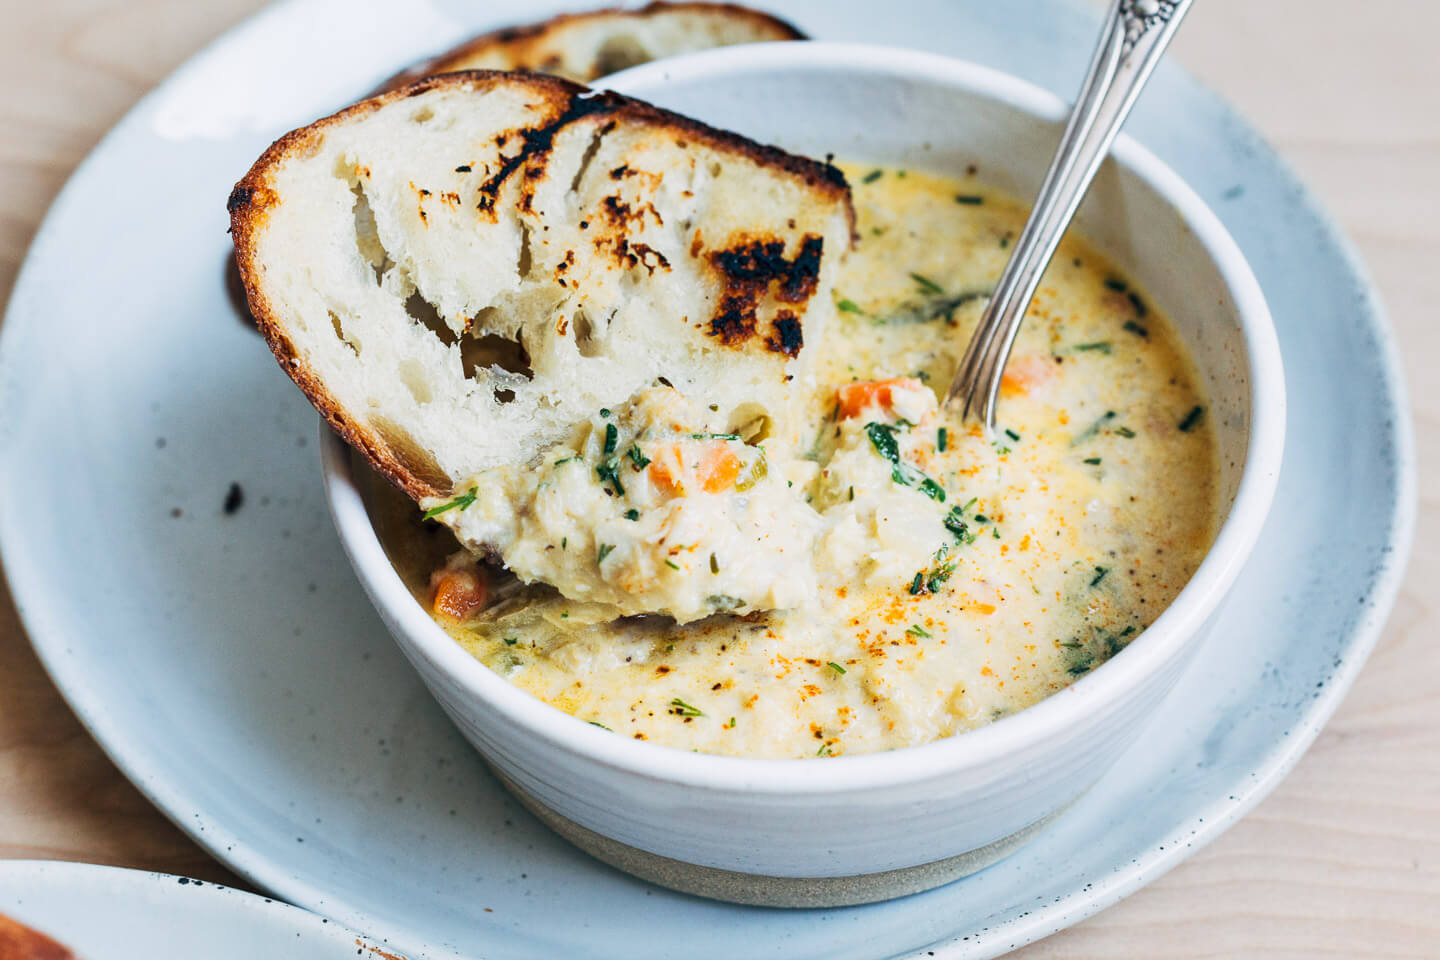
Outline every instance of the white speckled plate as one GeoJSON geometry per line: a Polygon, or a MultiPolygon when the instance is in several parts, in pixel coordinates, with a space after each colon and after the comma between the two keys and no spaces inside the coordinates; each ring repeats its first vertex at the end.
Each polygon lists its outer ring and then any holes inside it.
{"type": "MultiPolygon", "coordinates": [[[[36,648],[77,713],[119,765],[172,818],[231,867],[280,896],[395,943],[403,950],[519,958],[559,956],[849,958],[927,951],[949,958],[990,956],[1063,927],[1138,888],[1214,837],[1274,787],[1314,737],[1370,652],[1394,596],[1412,533],[1415,491],[1411,430],[1393,348],[1376,298],[1350,247],[1277,157],[1223,104],[1170,64],[1161,69],[1128,128],[1211,202],[1254,265],[1278,324],[1292,401],[1284,473],[1272,518],[1215,635],[1140,741],[1094,790],[1021,853],[955,885],[887,904],[832,911],[780,911],[721,905],[654,889],[589,860],[543,829],[499,788],[427,695],[366,602],[328,524],[315,455],[315,415],[228,304],[222,282],[228,189],[275,134],[330,110],[414,57],[519,14],[500,0],[296,0],[269,9],[198,56],[138,106],[79,169],[42,227],[17,285],[0,341],[0,543],[12,587],[36,648]],[[232,516],[221,508],[234,481],[245,500],[232,516]]],[[[861,0],[775,0],[768,5],[818,37],[913,46],[974,59],[1065,94],[1076,86],[1097,31],[1096,13],[1076,0],[908,0],[884,10],[861,0]]],[[[548,0],[527,6],[535,17],[562,7],[548,0]]]]}
{"type": "Polygon", "coordinates": [[[279,902],[218,885],[165,874],[68,862],[19,860],[0,862],[0,913],[61,943],[81,960],[156,960],[161,957],[193,960],[405,960],[379,944],[316,915],[279,902]]]}

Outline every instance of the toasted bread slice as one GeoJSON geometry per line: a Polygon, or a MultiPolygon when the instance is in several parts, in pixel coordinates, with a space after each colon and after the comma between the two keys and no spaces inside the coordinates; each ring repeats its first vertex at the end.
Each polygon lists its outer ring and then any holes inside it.
{"type": "Polygon", "coordinates": [[[795,27],[778,18],[737,4],[694,2],[654,2],[639,9],[607,9],[564,15],[536,24],[505,29],[483,34],[406,70],[387,81],[381,90],[394,89],[426,76],[470,69],[525,70],[549,74],[584,83],[626,68],[669,56],[734,44],[807,39],[795,27]]]}
{"type": "Polygon", "coordinates": [[[848,187],[838,171],[612,93],[597,94],[553,76],[478,71],[438,76],[353,106],[277,140],[237,185],[229,201],[234,245],[250,308],[279,362],[337,431],[416,500],[453,495],[461,482],[493,467],[526,465],[597,414],[658,386],[672,387],[721,424],[768,417],[781,443],[797,395],[792,380],[809,377],[804,346],[821,335],[832,306],[828,284],[854,225],[848,187]]]}

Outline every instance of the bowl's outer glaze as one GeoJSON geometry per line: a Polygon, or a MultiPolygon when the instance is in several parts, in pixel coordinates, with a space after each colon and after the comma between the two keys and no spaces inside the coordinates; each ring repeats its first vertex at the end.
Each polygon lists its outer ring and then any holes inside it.
{"type": "MultiPolygon", "coordinates": [[[[503,682],[454,644],[412,599],[387,561],[365,513],[362,484],[341,441],[326,438],[327,491],[345,549],[387,625],[445,711],[486,758],[533,797],[575,823],[640,850],[708,867],[778,877],[851,876],[919,865],[991,844],[1075,800],[1118,758],[1180,674],[1259,534],[1278,476],[1284,417],[1282,377],[1274,332],[1257,284],[1218,221],[1178,179],[1138,146],[1122,139],[1085,212],[1083,225],[1105,248],[1134,256],[1125,263],[1170,311],[1209,383],[1226,464],[1222,486],[1236,499],[1214,548],[1186,590],[1147,632],[1107,665],[1033,708],[961,737],[891,753],[818,761],[764,761],[702,756],[618,738],[560,713],[503,682]]],[[[731,48],[638,68],[614,78],[613,86],[757,137],[804,151],[957,172],[976,161],[1004,188],[1033,192],[1057,132],[1059,101],[1009,77],[943,58],[845,45],[731,48]]]]}

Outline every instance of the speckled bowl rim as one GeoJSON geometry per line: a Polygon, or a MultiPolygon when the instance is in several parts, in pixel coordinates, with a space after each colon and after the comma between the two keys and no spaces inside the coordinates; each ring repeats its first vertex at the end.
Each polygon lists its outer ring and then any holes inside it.
{"type": "MultiPolygon", "coordinates": [[[[1078,719],[1136,690],[1178,654],[1220,606],[1258,539],[1277,486],[1284,444],[1285,394],[1278,338],[1263,293],[1241,250],[1213,212],[1178,175],[1137,142],[1122,134],[1111,151],[1115,159],[1174,207],[1216,266],[1228,289],[1240,321],[1250,383],[1250,438],[1234,502],[1211,548],[1187,586],[1141,636],[1098,669],[1033,706],[981,728],[929,743],[882,752],[825,759],[765,759],[712,755],[618,737],[555,708],[497,676],[447,635],[415,600],[388,559],[366,511],[348,447],[322,425],[322,471],[331,513],[343,546],[369,595],[420,653],[486,705],[551,748],[656,780],[700,788],[784,795],[810,795],[903,786],[1010,758],[1074,725],[1078,719]]],[[[1017,77],[951,57],[875,45],[810,41],[721,48],[648,64],[613,76],[604,85],[644,98],[644,88],[670,78],[699,79],[739,70],[806,67],[816,70],[882,75],[955,88],[990,99],[1049,124],[1063,119],[1067,108],[1059,98],[1017,77]]]]}

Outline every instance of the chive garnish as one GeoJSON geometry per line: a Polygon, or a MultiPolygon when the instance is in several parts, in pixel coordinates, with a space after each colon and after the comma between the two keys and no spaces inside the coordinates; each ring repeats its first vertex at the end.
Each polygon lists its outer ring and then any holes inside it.
{"type": "Polygon", "coordinates": [[[597,555],[597,565],[603,563],[606,558],[614,549],[614,545],[608,544],[602,544],[598,546],[597,555]]]}
{"type": "Polygon", "coordinates": [[[633,445],[627,452],[635,470],[639,471],[651,463],[650,458],[646,457],[637,445],[633,445]]]}
{"type": "Polygon", "coordinates": [[[955,198],[956,202],[963,205],[979,205],[984,203],[984,197],[977,195],[957,195],[955,198]]]}
{"type": "Polygon", "coordinates": [[[929,638],[933,635],[918,624],[912,624],[906,631],[906,633],[916,637],[925,638],[929,638]]]}
{"type": "Polygon", "coordinates": [[[607,422],[606,426],[602,454],[607,457],[615,451],[618,441],[618,430],[615,424],[607,422]]]}
{"type": "Polygon", "coordinates": [[[720,572],[720,568],[716,554],[712,552],[709,559],[710,563],[710,567],[712,574],[717,574],[720,572]]]}
{"type": "Polygon", "coordinates": [[[926,277],[915,272],[911,272],[909,276],[926,292],[934,294],[944,294],[944,289],[933,281],[926,277]]]}
{"type": "Polygon", "coordinates": [[[1091,587],[1098,586],[1105,578],[1109,572],[1109,567],[1096,566],[1094,576],[1090,582],[1091,587]]]}
{"type": "Polygon", "coordinates": [[[888,425],[876,422],[866,423],[865,429],[876,451],[885,459],[893,463],[899,463],[899,456],[898,445],[895,438],[895,428],[888,425]]]}
{"type": "Polygon", "coordinates": [[[875,169],[866,174],[862,179],[862,183],[867,184],[873,183],[883,176],[883,171],[879,169],[875,169]]]}
{"type": "Polygon", "coordinates": [[[1128,297],[1138,316],[1142,318],[1146,316],[1148,312],[1147,307],[1137,293],[1129,292],[1128,297]]]}
{"type": "Polygon", "coordinates": [[[916,573],[914,578],[910,586],[909,591],[911,595],[918,595],[922,592],[924,585],[924,573],[922,571],[916,573]]]}
{"type": "Polygon", "coordinates": [[[1117,416],[1116,411],[1110,410],[1105,413],[1081,433],[1072,439],[1070,445],[1076,446],[1093,437],[1107,424],[1117,416]]]}
{"type": "Polygon", "coordinates": [[[1108,289],[1115,292],[1123,293],[1128,290],[1127,284],[1123,281],[1114,277],[1108,277],[1104,282],[1104,286],[1108,289]]]}
{"type": "Polygon", "coordinates": [[[431,508],[424,513],[423,519],[431,519],[452,509],[464,509],[471,505],[477,497],[479,487],[472,487],[467,493],[460,495],[449,501],[431,508]]]}
{"type": "Polygon", "coordinates": [[[681,569],[679,565],[672,560],[668,558],[665,561],[667,566],[677,571],[681,569]]]}
{"type": "Polygon", "coordinates": [[[728,441],[738,441],[742,439],[738,434],[724,433],[693,433],[690,435],[692,439],[712,439],[728,441]]]}
{"type": "Polygon", "coordinates": [[[1084,463],[1092,465],[1098,465],[1102,463],[1102,459],[1099,457],[1091,457],[1083,460],[1084,463]]]}
{"type": "Polygon", "coordinates": [[[633,521],[638,521],[640,514],[637,508],[632,508],[627,510],[624,515],[626,519],[633,521]]]}
{"type": "Polygon", "coordinates": [[[1115,434],[1124,438],[1132,438],[1136,436],[1135,430],[1125,426],[1115,428],[1114,432],[1115,434]]]}
{"type": "Polygon", "coordinates": [[[837,301],[837,308],[844,312],[857,313],[857,314],[864,312],[855,302],[847,298],[842,298],[837,301]]]}
{"type": "Polygon", "coordinates": [[[1075,345],[1075,350],[1080,351],[1090,351],[1102,353],[1108,356],[1112,351],[1112,345],[1110,341],[1099,341],[1075,345]]]}
{"type": "Polygon", "coordinates": [[[946,451],[948,443],[948,430],[944,427],[940,427],[937,432],[937,451],[942,452],[946,451]]]}
{"type": "Polygon", "coordinates": [[[518,640],[514,637],[504,637],[503,642],[508,646],[513,646],[517,644],[518,640]]]}
{"type": "Polygon", "coordinates": [[[1197,405],[1191,409],[1179,424],[1178,427],[1181,432],[1189,432],[1195,428],[1203,419],[1204,411],[1204,407],[1197,405]]]}
{"type": "Polygon", "coordinates": [[[815,756],[820,757],[827,756],[829,753],[829,743],[822,743],[818,749],[815,756]]]}
{"type": "Polygon", "coordinates": [[[609,408],[601,408],[599,411],[600,416],[603,418],[609,418],[612,412],[609,408]]]}
{"type": "Polygon", "coordinates": [[[829,668],[835,671],[839,675],[843,675],[847,672],[845,668],[839,664],[833,661],[828,663],[829,668]]]}
{"type": "Polygon", "coordinates": [[[1011,440],[1017,442],[1021,439],[1021,435],[1011,429],[1007,428],[1004,432],[1011,440]]]}
{"type": "Polygon", "coordinates": [[[674,698],[670,703],[672,710],[671,712],[682,717],[697,717],[704,716],[703,711],[687,703],[679,698],[674,698]]]}
{"type": "Polygon", "coordinates": [[[1149,332],[1147,328],[1138,323],[1133,320],[1127,320],[1123,325],[1123,329],[1143,338],[1149,338],[1149,332]]]}
{"type": "Polygon", "coordinates": [[[614,732],[609,727],[597,721],[591,720],[586,722],[591,725],[610,732],[614,732]]]}

